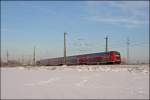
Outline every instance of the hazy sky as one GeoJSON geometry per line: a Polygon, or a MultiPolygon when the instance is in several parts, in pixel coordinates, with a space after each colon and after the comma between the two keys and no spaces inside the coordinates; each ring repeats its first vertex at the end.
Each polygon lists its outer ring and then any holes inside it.
{"type": "Polygon", "coordinates": [[[1,4],[1,48],[2,58],[6,60],[6,51],[9,50],[10,59],[21,59],[22,56],[28,59],[32,59],[33,47],[36,46],[36,53],[37,59],[48,58],[63,56],[63,33],[67,31],[67,55],[71,55],[87,53],[100,52],[105,51],[105,40],[106,34],[109,38],[109,42],[108,46],[109,50],[115,50],[121,53],[122,58],[126,58],[126,40],[128,36],[130,40],[130,57],[132,61],[135,60],[148,61],[149,57],[149,2],[147,1],[85,1],[2,1],[1,4]]]}

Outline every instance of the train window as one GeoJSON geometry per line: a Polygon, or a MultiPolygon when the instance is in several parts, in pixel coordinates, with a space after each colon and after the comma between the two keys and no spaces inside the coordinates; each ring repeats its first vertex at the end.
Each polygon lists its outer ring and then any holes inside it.
{"type": "Polygon", "coordinates": [[[117,51],[115,57],[116,55],[116,59],[120,59],[120,53],[117,53],[117,51]]]}
{"type": "Polygon", "coordinates": [[[116,52],[116,55],[120,55],[120,53],[116,52]]]}

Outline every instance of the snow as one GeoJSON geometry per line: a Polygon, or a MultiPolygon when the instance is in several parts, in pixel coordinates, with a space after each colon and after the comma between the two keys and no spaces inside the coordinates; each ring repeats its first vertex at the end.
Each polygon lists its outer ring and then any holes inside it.
{"type": "Polygon", "coordinates": [[[149,65],[93,65],[89,66],[87,65],[84,65],[80,66],[47,66],[35,67],[29,66],[25,68],[25,67],[3,68],[1,68],[1,99],[149,99],[149,65]]]}

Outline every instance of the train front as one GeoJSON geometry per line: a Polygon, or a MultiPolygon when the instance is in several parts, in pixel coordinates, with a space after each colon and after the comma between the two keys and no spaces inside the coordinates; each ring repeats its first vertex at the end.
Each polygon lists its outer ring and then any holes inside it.
{"type": "Polygon", "coordinates": [[[120,53],[116,51],[112,51],[111,53],[110,51],[110,62],[112,62],[114,64],[120,64],[121,62],[121,58],[120,53]]]}

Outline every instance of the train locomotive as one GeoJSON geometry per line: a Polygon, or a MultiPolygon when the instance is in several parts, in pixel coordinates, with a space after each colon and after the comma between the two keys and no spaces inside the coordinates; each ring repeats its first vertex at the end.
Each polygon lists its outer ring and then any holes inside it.
{"type": "MultiPolygon", "coordinates": [[[[96,53],[86,54],[80,55],[70,56],[66,57],[66,64],[69,65],[93,65],[108,64],[120,64],[121,62],[121,60],[120,53],[116,51],[111,51],[107,52],[102,52],[96,53]]],[[[64,63],[64,57],[61,57],[57,58],[53,58],[40,60],[36,62],[37,65],[46,66],[52,66],[63,65],[64,63]]]]}

